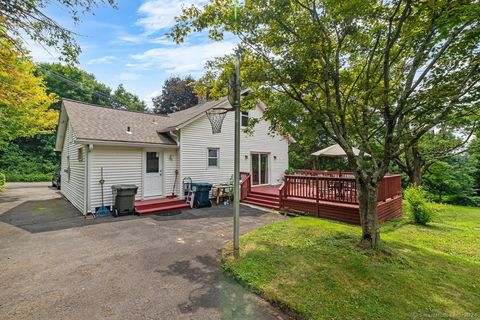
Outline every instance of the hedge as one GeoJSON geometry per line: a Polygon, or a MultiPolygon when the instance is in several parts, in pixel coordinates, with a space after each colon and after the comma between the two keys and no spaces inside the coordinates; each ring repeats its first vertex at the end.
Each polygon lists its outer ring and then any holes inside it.
{"type": "Polygon", "coordinates": [[[40,182],[51,181],[52,177],[52,174],[44,173],[31,173],[27,174],[15,173],[8,173],[5,175],[6,181],[11,182],[40,182]]]}

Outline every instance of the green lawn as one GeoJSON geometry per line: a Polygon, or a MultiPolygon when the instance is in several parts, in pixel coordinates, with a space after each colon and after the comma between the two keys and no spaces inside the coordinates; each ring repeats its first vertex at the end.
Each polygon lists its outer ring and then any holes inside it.
{"type": "Polygon", "coordinates": [[[230,253],[232,247],[226,247],[223,256],[225,269],[237,279],[270,300],[306,319],[403,319],[442,318],[475,319],[480,318],[480,209],[438,205],[439,212],[431,226],[423,227],[410,224],[406,218],[400,221],[386,223],[382,227],[383,248],[374,252],[357,249],[360,232],[359,227],[316,218],[304,217],[289,219],[263,227],[242,237],[240,257],[235,262],[230,253]]]}

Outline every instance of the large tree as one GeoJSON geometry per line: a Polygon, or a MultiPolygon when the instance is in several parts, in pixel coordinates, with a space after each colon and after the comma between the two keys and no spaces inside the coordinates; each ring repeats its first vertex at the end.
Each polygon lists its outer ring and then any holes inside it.
{"type": "Polygon", "coordinates": [[[398,155],[395,161],[401,171],[406,174],[411,184],[417,185],[421,185],[423,180],[423,175],[434,165],[438,162],[448,159],[467,152],[471,146],[471,142],[477,125],[476,121],[472,121],[466,126],[460,126],[442,125],[437,128],[433,129],[426,133],[415,143],[408,148],[403,148],[403,153],[398,155]]]}
{"type": "Polygon", "coordinates": [[[107,4],[115,7],[115,0],[9,0],[0,0],[0,38],[10,41],[18,51],[25,52],[23,48],[23,36],[27,35],[32,40],[60,51],[62,59],[68,62],[76,62],[81,49],[74,39],[75,34],[54,20],[45,13],[45,8],[49,5],[56,5],[66,9],[75,23],[79,22],[82,14],[86,12],[92,12],[98,5],[107,4]]]}
{"type": "MultiPolygon", "coordinates": [[[[45,80],[48,91],[56,94],[62,98],[67,98],[83,102],[107,106],[111,105],[111,89],[106,85],[98,81],[94,75],[87,72],[76,67],[68,65],[64,65],[59,63],[45,63],[37,65],[36,72],[41,75],[42,75],[45,80]]],[[[54,106],[55,109],[59,109],[60,101],[54,106]]]]}
{"type": "Polygon", "coordinates": [[[253,60],[257,62],[251,76],[259,86],[254,88],[264,99],[274,93],[301,103],[313,128],[319,127],[345,150],[350,168],[355,174],[359,198],[362,233],[362,246],[373,247],[380,243],[380,232],[377,214],[377,195],[380,182],[389,169],[390,164],[401,152],[400,144],[408,148],[453,111],[478,102],[480,73],[479,68],[479,2],[471,0],[449,0],[427,1],[401,0],[384,1],[378,0],[296,0],[292,1],[274,0],[244,1],[234,15],[235,0],[212,0],[201,8],[193,6],[185,8],[171,34],[179,43],[191,32],[207,29],[212,39],[221,40],[226,31],[237,35],[253,60]],[[362,151],[357,157],[353,151],[354,145],[362,151]]]}
{"type": "Polygon", "coordinates": [[[55,126],[58,115],[56,111],[49,109],[51,104],[55,102],[57,98],[55,94],[48,94],[42,77],[34,75],[34,65],[29,58],[23,55],[8,41],[0,40],[0,144],[22,137],[31,137],[38,134],[51,132],[55,126]]]}
{"type": "Polygon", "coordinates": [[[145,112],[147,109],[145,102],[141,100],[138,96],[129,92],[124,88],[123,84],[119,84],[113,93],[111,99],[111,104],[113,108],[120,109],[125,109],[134,111],[145,112]]]}
{"type": "Polygon", "coordinates": [[[158,114],[167,114],[189,108],[198,104],[198,98],[194,91],[195,80],[190,75],[183,78],[177,76],[172,76],[165,81],[160,95],[151,99],[154,106],[154,112],[158,114]]]}
{"type": "MultiPolygon", "coordinates": [[[[97,104],[107,107],[123,108],[138,111],[144,111],[144,103],[135,95],[126,91],[121,84],[112,94],[110,88],[96,79],[94,75],[72,66],[55,63],[53,64],[39,64],[35,66],[35,74],[38,79],[42,79],[43,91],[58,99],[50,101],[44,105],[45,110],[52,110],[47,112],[48,118],[42,114],[34,117],[40,121],[49,120],[50,125],[47,131],[40,125],[33,126],[37,130],[25,138],[13,137],[9,143],[0,147],[0,171],[7,173],[7,179],[16,179],[27,180],[48,177],[58,164],[59,155],[54,153],[55,137],[52,131],[58,121],[58,114],[55,110],[59,110],[61,101],[58,97],[72,99],[87,103],[97,104]]],[[[33,84],[24,88],[30,91],[22,91],[21,95],[40,89],[33,84]]],[[[10,116],[4,121],[11,126],[18,123],[17,119],[10,116]]],[[[0,94],[5,93],[12,95],[13,91],[2,90],[0,94]]],[[[18,97],[12,96],[12,104],[17,102],[18,97]]],[[[30,123],[22,120],[21,127],[26,128],[23,123],[30,123]]],[[[14,104],[13,112],[19,106],[14,104]]],[[[0,88],[3,85],[0,79],[0,88]]],[[[20,84],[12,80],[16,85],[20,84]]],[[[2,109],[0,105],[0,115],[2,109]]]]}

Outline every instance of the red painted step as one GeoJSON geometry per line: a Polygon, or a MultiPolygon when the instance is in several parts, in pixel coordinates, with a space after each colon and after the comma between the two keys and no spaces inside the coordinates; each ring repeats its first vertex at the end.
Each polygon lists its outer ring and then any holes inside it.
{"type": "Polygon", "coordinates": [[[186,204],[184,200],[183,200],[177,199],[179,200],[173,200],[161,202],[154,202],[142,203],[138,203],[135,205],[138,211],[140,209],[145,209],[160,208],[164,206],[179,205],[184,205],[186,204]]]}
{"type": "Polygon", "coordinates": [[[149,208],[137,208],[136,211],[138,215],[152,214],[173,211],[188,209],[190,209],[190,206],[184,203],[185,204],[176,204],[165,206],[149,208]]]}
{"type": "Polygon", "coordinates": [[[252,195],[248,195],[250,196],[247,196],[247,200],[248,199],[252,201],[255,201],[269,203],[276,203],[278,204],[280,202],[279,199],[268,199],[252,195]]]}
{"type": "Polygon", "coordinates": [[[153,204],[170,203],[174,201],[183,201],[185,200],[174,198],[156,198],[158,199],[140,200],[136,200],[135,202],[135,206],[137,206],[153,204]]]}
{"type": "Polygon", "coordinates": [[[271,199],[273,198],[268,199],[261,197],[257,197],[259,196],[251,194],[249,195],[245,198],[252,202],[258,202],[259,204],[274,205],[278,206],[280,201],[278,200],[280,199],[271,199]]]}
{"type": "Polygon", "coordinates": [[[179,199],[164,198],[160,199],[155,199],[139,201],[135,201],[135,206],[137,214],[140,215],[160,213],[172,211],[176,211],[186,209],[190,209],[190,205],[186,204],[185,200],[179,199]]]}
{"type": "Polygon", "coordinates": [[[246,203],[258,206],[274,209],[278,209],[280,208],[279,204],[271,203],[261,203],[259,202],[260,201],[252,200],[247,197],[247,198],[241,201],[244,203],[246,203]]]}
{"type": "Polygon", "coordinates": [[[279,197],[274,196],[266,194],[258,193],[251,192],[247,197],[252,197],[262,199],[273,201],[279,201],[279,197]]]}

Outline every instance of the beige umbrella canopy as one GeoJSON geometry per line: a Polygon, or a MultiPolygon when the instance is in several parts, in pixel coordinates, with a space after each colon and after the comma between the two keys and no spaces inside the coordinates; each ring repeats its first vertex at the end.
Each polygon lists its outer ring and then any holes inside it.
{"type": "MultiPolygon", "coordinates": [[[[325,148],[315,152],[311,154],[315,156],[332,157],[343,157],[347,156],[345,152],[339,144],[335,144],[333,145],[325,148]]],[[[352,147],[353,151],[355,155],[359,155],[360,154],[360,150],[356,148],[352,147]]],[[[371,156],[367,153],[364,153],[365,156],[371,156]]]]}

